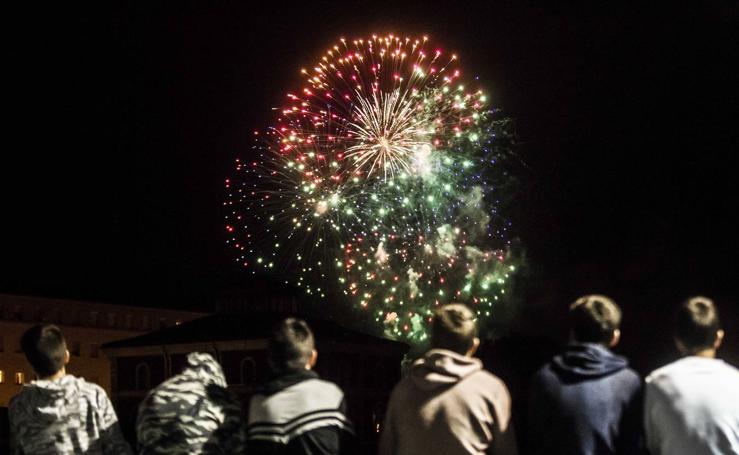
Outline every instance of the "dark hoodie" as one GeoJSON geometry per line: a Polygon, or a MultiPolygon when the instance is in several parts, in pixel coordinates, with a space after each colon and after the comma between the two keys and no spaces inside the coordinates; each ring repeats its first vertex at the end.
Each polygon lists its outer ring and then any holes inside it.
{"type": "Polygon", "coordinates": [[[639,454],[641,393],[641,380],[635,372],[627,367],[628,363],[624,357],[618,356],[602,345],[593,343],[572,343],[559,355],[537,372],[533,379],[530,400],[529,440],[532,454],[639,454]]]}
{"type": "Polygon", "coordinates": [[[257,390],[250,400],[248,416],[247,435],[247,453],[256,453],[264,455],[323,455],[356,454],[356,440],[351,423],[346,416],[346,405],[342,390],[334,384],[320,379],[317,373],[307,370],[299,370],[277,375],[257,390]]]}
{"type": "Polygon", "coordinates": [[[379,453],[383,455],[476,454],[516,454],[516,448],[510,413],[511,401],[506,385],[498,378],[483,370],[480,360],[464,356],[451,351],[434,349],[414,363],[408,374],[394,389],[391,396],[382,433],[379,453]]]}

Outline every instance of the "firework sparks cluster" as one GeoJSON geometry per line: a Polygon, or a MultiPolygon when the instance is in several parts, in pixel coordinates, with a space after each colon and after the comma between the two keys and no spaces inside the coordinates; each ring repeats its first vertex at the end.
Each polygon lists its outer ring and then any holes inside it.
{"type": "Polygon", "coordinates": [[[474,307],[481,318],[489,317],[504,299],[510,276],[515,270],[515,261],[509,253],[508,223],[497,215],[496,189],[504,183],[492,176],[502,149],[498,143],[501,122],[487,103],[486,94],[462,82],[455,56],[430,47],[427,39],[408,39],[391,35],[351,41],[343,40],[327,52],[313,69],[302,69],[306,85],[298,92],[288,93],[286,106],[280,109],[274,125],[265,132],[255,132],[255,145],[250,153],[236,161],[236,174],[227,180],[226,229],[238,262],[250,271],[287,272],[294,284],[319,297],[347,299],[379,323],[387,335],[421,343],[427,338],[427,323],[435,306],[453,301],[465,302],[474,307]]]}

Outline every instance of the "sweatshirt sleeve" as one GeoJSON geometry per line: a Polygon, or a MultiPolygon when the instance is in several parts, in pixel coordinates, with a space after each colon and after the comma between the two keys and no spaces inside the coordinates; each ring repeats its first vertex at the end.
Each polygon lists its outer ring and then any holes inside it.
{"type": "Polygon", "coordinates": [[[619,424],[619,436],[617,442],[617,453],[624,454],[636,454],[643,453],[642,442],[643,427],[642,422],[643,408],[643,388],[641,379],[638,376],[634,375],[631,392],[624,406],[621,422],[619,424]]]}
{"type": "Polygon", "coordinates": [[[390,398],[384,421],[382,425],[382,429],[379,446],[378,455],[394,455],[395,453],[397,441],[395,431],[395,418],[394,414],[395,392],[393,392],[390,398]]]}
{"type": "Polygon", "coordinates": [[[547,419],[548,406],[544,403],[541,390],[543,386],[540,378],[541,372],[539,371],[533,376],[530,386],[527,407],[526,437],[525,448],[529,454],[536,455],[547,452],[546,448],[542,447],[541,440],[541,433],[545,431],[549,427],[544,426],[547,419]]]}
{"type": "Polygon", "coordinates": [[[511,399],[510,394],[506,386],[501,381],[501,388],[500,395],[496,401],[499,403],[495,406],[496,412],[496,419],[493,431],[493,440],[491,445],[487,452],[492,455],[518,455],[517,445],[514,427],[511,415],[511,399]]]}
{"type": "Polygon", "coordinates": [[[23,419],[16,408],[20,405],[16,402],[18,396],[11,398],[9,405],[9,442],[10,454],[15,455],[25,455],[21,443],[22,437],[21,433],[21,428],[27,428],[27,425],[24,425],[23,419]]]}
{"type": "Polygon", "coordinates": [[[103,389],[98,389],[98,409],[100,417],[100,433],[101,443],[105,453],[116,454],[129,455],[133,454],[129,445],[124,438],[118,422],[118,420],[111,402],[103,389]]]}
{"type": "Polygon", "coordinates": [[[645,386],[644,401],[644,430],[646,447],[651,454],[659,454],[660,441],[658,428],[655,424],[653,417],[659,411],[658,407],[660,406],[659,399],[659,392],[651,382],[650,384],[649,379],[645,386]]]}
{"type": "Polygon", "coordinates": [[[24,455],[23,451],[18,440],[16,433],[17,430],[11,426],[10,430],[9,441],[9,447],[11,455],[24,455]]]}

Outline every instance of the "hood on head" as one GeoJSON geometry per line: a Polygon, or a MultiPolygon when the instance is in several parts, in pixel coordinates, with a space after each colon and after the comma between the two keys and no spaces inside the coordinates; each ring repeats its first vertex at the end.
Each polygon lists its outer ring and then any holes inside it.
{"type": "Polygon", "coordinates": [[[562,374],[578,377],[598,377],[608,375],[621,370],[628,366],[628,362],[624,357],[616,355],[603,345],[592,343],[571,343],[561,355],[555,356],[552,363],[555,370],[562,374]]]}
{"type": "Polygon", "coordinates": [[[464,356],[455,352],[441,349],[433,349],[425,354],[422,358],[418,359],[412,366],[409,374],[413,383],[423,390],[432,390],[436,388],[450,386],[456,383],[473,373],[482,369],[482,362],[478,359],[464,356]]]}
{"type": "Polygon", "coordinates": [[[208,353],[194,352],[187,355],[187,366],[182,374],[195,376],[205,383],[212,383],[225,388],[227,384],[221,365],[208,353]]]}

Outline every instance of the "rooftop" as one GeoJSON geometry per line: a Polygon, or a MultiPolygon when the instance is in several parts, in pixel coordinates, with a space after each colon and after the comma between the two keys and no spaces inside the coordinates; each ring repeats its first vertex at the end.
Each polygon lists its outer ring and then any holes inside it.
{"type": "MultiPolygon", "coordinates": [[[[174,326],[139,336],[105,344],[102,348],[116,348],[173,345],[204,342],[223,341],[252,340],[268,338],[275,323],[286,316],[278,313],[260,313],[249,315],[216,314],[193,320],[174,326]]],[[[378,345],[383,345],[390,349],[408,351],[406,344],[350,329],[330,320],[306,317],[305,319],[312,329],[319,343],[323,340],[337,341],[378,345]]]]}

